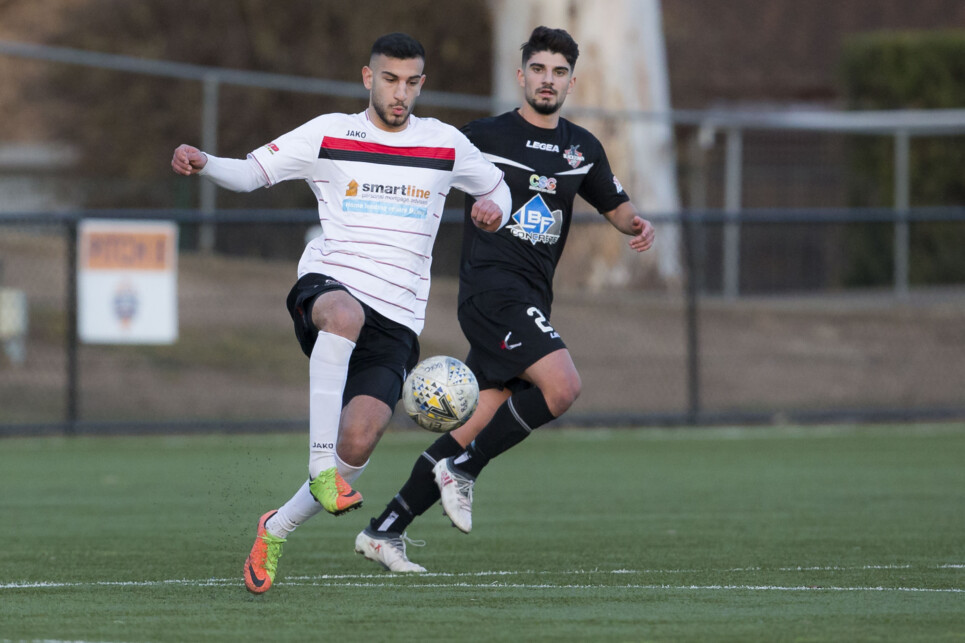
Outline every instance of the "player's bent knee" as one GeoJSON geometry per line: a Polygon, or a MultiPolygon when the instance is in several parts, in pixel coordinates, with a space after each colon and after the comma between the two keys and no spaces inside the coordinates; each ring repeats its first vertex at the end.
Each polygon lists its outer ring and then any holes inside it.
{"type": "Polygon", "coordinates": [[[575,375],[560,382],[549,391],[544,391],[548,407],[555,417],[558,417],[568,410],[579,396],[582,389],[582,385],[579,376],[575,375]]]}
{"type": "Polygon", "coordinates": [[[346,293],[338,292],[336,296],[321,295],[316,301],[312,311],[312,320],[316,327],[321,331],[339,335],[355,342],[365,321],[365,314],[360,303],[346,293]]]}

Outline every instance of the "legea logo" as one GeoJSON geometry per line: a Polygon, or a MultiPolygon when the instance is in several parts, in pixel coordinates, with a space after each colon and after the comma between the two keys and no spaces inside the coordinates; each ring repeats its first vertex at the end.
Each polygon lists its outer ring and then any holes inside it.
{"type": "Polygon", "coordinates": [[[539,142],[540,141],[527,140],[526,147],[531,149],[535,149],[543,151],[559,152],[559,148],[556,144],[539,142]]]}

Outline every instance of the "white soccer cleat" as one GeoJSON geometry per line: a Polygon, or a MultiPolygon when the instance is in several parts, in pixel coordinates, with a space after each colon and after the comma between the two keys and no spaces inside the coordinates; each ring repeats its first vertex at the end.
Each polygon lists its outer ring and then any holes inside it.
{"type": "Polygon", "coordinates": [[[411,540],[404,534],[381,533],[373,531],[368,527],[357,535],[355,543],[355,551],[368,559],[381,564],[387,571],[402,573],[423,573],[427,571],[424,567],[410,561],[406,555],[406,541],[421,547],[425,542],[411,540]]]}
{"type": "Polygon", "coordinates": [[[472,526],[472,508],[474,479],[455,470],[451,462],[452,458],[448,458],[438,461],[433,470],[435,480],[440,492],[442,506],[445,513],[450,519],[455,527],[465,533],[470,533],[472,526]]]}

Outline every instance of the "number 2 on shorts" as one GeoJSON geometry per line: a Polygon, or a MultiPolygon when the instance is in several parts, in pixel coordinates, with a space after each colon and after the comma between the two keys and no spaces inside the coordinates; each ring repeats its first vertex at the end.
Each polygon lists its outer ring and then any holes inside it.
{"type": "Polygon", "coordinates": [[[534,320],[538,328],[545,333],[550,333],[550,338],[557,338],[560,336],[547,321],[545,316],[536,306],[528,308],[527,315],[535,318],[534,320]]]}

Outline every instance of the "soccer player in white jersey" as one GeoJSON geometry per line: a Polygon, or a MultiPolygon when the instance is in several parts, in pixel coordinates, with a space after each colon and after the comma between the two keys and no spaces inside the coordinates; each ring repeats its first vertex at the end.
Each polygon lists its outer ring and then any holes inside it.
{"type": "Polygon", "coordinates": [[[322,234],[307,245],[298,267],[299,278],[286,300],[300,345],[310,361],[310,443],[309,478],[281,508],[264,513],[258,522],[255,542],[243,568],[247,590],[261,594],[271,587],[286,536],[323,508],[334,516],[359,507],[363,498],[351,485],[363,471],[392,414],[406,373],[417,363],[429,287],[431,253],[447,194],[452,186],[478,198],[471,217],[478,228],[495,233],[510,216],[510,195],[501,173],[457,129],[433,119],[417,118],[410,113],[425,81],[423,45],[406,34],[394,33],[377,38],[361,77],[371,96],[367,109],[357,114],[324,114],[250,153],[246,159],[221,159],[184,144],[175,149],[171,167],[181,175],[199,174],[230,190],[247,191],[295,178],[306,181],[318,200],[322,234]]]}

